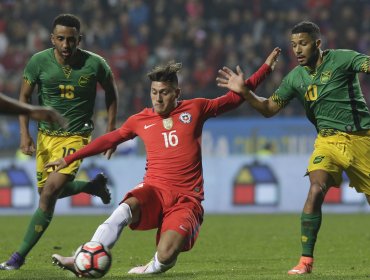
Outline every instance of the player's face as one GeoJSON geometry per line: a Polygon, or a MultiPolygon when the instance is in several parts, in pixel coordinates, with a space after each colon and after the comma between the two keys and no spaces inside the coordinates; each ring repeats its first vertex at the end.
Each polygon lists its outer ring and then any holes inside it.
{"type": "Polygon", "coordinates": [[[56,52],[57,59],[64,61],[67,61],[75,54],[80,41],[81,37],[78,31],[73,27],[69,27],[60,25],[56,25],[51,36],[51,41],[55,48],[56,52]]]}
{"type": "Polygon", "coordinates": [[[153,107],[156,113],[160,115],[167,115],[175,109],[177,105],[177,100],[179,96],[180,92],[180,90],[181,89],[172,87],[169,83],[153,81],[151,85],[151,98],[153,107]]]}
{"type": "Polygon", "coordinates": [[[299,65],[304,66],[310,66],[314,67],[315,66],[320,55],[320,46],[321,40],[315,40],[307,33],[298,33],[291,35],[291,45],[294,53],[297,58],[299,65]]]}

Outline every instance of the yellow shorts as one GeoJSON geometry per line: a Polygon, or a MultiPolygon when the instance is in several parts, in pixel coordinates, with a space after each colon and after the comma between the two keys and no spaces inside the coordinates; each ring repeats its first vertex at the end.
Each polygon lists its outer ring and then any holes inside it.
{"type": "Polygon", "coordinates": [[[339,186],[342,180],[342,172],[345,171],[350,180],[349,185],[355,188],[357,192],[361,192],[370,195],[370,130],[350,133],[340,132],[335,135],[325,137],[318,135],[318,136],[315,142],[315,148],[311,156],[308,167],[308,172],[316,170],[324,170],[331,174],[338,186],[339,186]]]}
{"type": "MultiPolygon", "coordinates": [[[[91,140],[91,136],[81,136],[77,135],[69,136],[51,136],[38,132],[37,142],[36,157],[36,161],[37,183],[38,187],[43,187],[45,183],[49,173],[52,172],[52,169],[44,170],[44,165],[49,162],[54,161],[58,159],[66,156],[75,152],[88,144],[91,140]]],[[[83,160],[79,160],[72,163],[67,167],[59,171],[60,173],[75,176],[83,160]]]]}

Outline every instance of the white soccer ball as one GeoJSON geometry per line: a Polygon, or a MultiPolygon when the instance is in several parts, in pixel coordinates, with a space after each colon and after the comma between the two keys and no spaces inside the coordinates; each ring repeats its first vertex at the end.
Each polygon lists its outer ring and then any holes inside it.
{"type": "Polygon", "coordinates": [[[112,258],[109,249],[102,244],[98,242],[91,241],[81,245],[76,251],[74,256],[75,260],[74,262],[77,272],[79,272],[82,277],[91,278],[100,278],[104,276],[110,269],[111,263],[112,258]]]}

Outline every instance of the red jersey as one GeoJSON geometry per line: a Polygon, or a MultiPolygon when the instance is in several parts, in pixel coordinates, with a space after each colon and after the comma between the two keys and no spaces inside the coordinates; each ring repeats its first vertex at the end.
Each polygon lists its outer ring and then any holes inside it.
{"type": "MultiPolygon", "coordinates": [[[[166,117],[160,116],[151,108],[147,108],[139,113],[132,116],[118,129],[99,137],[80,150],[64,158],[67,163],[103,152],[139,135],[145,145],[147,156],[146,173],[144,177],[144,182],[155,187],[173,190],[196,197],[200,200],[204,200],[202,166],[201,143],[202,128],[206,120],[233,109],[243,103],[244,99],[237,94],[230,91],[223,96],[213,99],[197,98],[178,102],[178,106],[166,117]]],[[[254,90],[272,70],[267,64],[263,64],[258,71],[247,80],[245,85],[254,90]]]]}
{"type": "Polygon", "coordinates": [[[202,129],[205,121],[211,117],[215,117],[220,114],[235,108],[243,102],[243,98],[234,93],[230,92],[225,95],[214,99],[197,98],[178,102],[178,106],[166,117],[163,117],[154,112],[153,108],[147,108],[139,113],[132,116],[119,128],[119,132],[123,139],[127,140],[138,136],[143,140],[147,153],[146,173],[144,179],[144,183],[161,188],[168,188],[203,199],[204,195],[203,188],[201,141],[202,129]]]}

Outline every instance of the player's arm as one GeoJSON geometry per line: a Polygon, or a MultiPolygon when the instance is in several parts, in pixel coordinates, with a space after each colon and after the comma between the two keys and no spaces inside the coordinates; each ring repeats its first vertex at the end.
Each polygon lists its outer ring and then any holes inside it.
{"type": "Polygon", "coordinates": [[[223,69],[219,71],[219,77],[217,78],[218,86],[226,88],[243,96],[248,103],[265,117],[271,117],[278,113],[280,109],[277,103],[272,100],[271,97],[267,99],[268,98],[261,97],[252,92],[245,84],[244,79],[244,73],[238,65],[236,71],[236,73],[227,67],[223,67],[223,69]]]}
{"type": "MultiPolygon", "coordinates": [[[[113,75],[110,75],[101,85],[103,88],[105,92],[105,100],[107,111],[108,118],[106,131],[107,133],[112,131],[116,129],[116,121],[118,102],[118,93],[116,84],[113,75]]],[[[115,150],[115,147],[111,147],[113,148],[109,150],[104,153],[109,160],[111,156],[115,150]]]]}
{"type": "Polygon", "coordinates": [[[252,91],[256,89],[256,85],[261,83],[260,79],[264,79],[268,73],[263,74],[263,68],[267,66],[273,71],[275,67],[279,56],[281,52],[281,48],[275,48],[270,54],[267,58],[264,65],[255,73],[247,80],[245,82],[244,74],[239,66],[237,66],[237,71],[236,73],[227,67],[223,67],[223,69],[219,70],[219,76],[216,80],[219,87],[227,88],[230,90],[235,92],[244,97],[244,98],[248,103],[265,117],[271,117],[278,113],[281,108],[279,105],[270,98],[266,98],[258,96],[252,91]]]}
{"type": "Polygon", "coordinates": [[[25,115],[37,121],[44,121],[52,123],[56,123],[61,126],[65,127],[66,123],[65,119],[55,110],[49,107],[36,106],[24,103],[9,97],[0,92],[0,110],[2,114],[17,115],[25,115]]]}
{"type": "MultiPolygon", "coordinates": [[[[22,115],[19,117],[20,127],[20,148],[23,153],[27,155],[32,155],[35,150],[35,145],[33,140],[29,132],[29,116],[27,115],[22,115]]],[[[29,84],[27,80],[23,79],[21,87],[19,101],[26,104],[30,104],[31,102],[31,96],[34,89],[34,85],[29,84]]]]}
{"type": "Polygon", "coordinates": [[[64,158],[61,158],[55,161],[47,163],[45,166],[45,169],[52,168],[56,172],[64,168],[74,161],[78,160],[98,154],[106,151],[110,149],[114,148],[125,140],[121,135],[118,129],[111,132],[105,134],[97,138],[81,149],[72,154],[69,155],[64,158]]]}
{"type": "Polygon", "coordinates": [[[245,81],[245,84],[250,90],[255,91],[256,89],[264,80],[275,68],[279,56],[281,52],[280,48],[276,47],[269,55],[266,59],[263,65],[245,81]]]}

